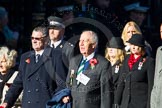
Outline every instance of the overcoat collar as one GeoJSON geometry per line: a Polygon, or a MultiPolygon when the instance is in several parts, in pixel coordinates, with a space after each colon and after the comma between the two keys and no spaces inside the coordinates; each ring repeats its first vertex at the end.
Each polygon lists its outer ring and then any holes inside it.
{"type": "Polygon", "coordinates": [[[32,69],[28,69],[31,71],[28,71],[28,73],[27,77],[29,77],[37,71],[41,66],[43,64],[47,65],[52,66],[52,62],[50,54],[51,54],[52,48],[47,47],[47,49],[46,47],[39,61],[37,62],[39,63],[35,63],[34,59],[35,61],[34,56],[35,56],[34,51],[32,51],[29,58],[31,59],[31,62],[30,67],[27,67],[32,69]],[[47,62],[47,60],[50,60],[50,62],[47,62]]]}

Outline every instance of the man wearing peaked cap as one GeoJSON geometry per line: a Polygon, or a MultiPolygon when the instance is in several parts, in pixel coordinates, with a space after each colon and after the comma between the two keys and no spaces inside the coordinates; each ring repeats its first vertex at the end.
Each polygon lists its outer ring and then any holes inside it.
{"type": "Polygon", "coordinates": [[[142,12],[147,12],[149,8],[144,6],[140,6],[140,3],[139,2],[135,2],[137,3],[130,4],[124,7],[125,10],[128,11],[134,10],[142,12]]]}
{"type": "Polygon", "coordinates": [[[64,26],[63,22],[62,18],[61,18],[54,16],[50,16],[49,18],[48,16],[49,28],[59,27],[61,28],[65,28],[65,24],[64,26]]]}
{"type": "Polygon", "coordinates": [[[67,5],[69,6],[64,6],[56,8],[58,12],[71,11],[73,11],[73,7],[75,6],[71,5],[67,5]]]}
{"type": "Polygon", "coordinates": [[[63,22],[63,19],[55,16],[49,16],[48,19],[49,27],[48,25],[49,36],[50,40],[49,45],[51,47],[55,50],[55,49],[61,51],[62,53],[62,59],[66,67],[68,67],[70,58],[72,57],[73,53],[73,48],[74,48],[73,44],[70,43],[64,40],[65,26],[63,22]]]}
{"type": "Polygon", "coordinates": [[[128,16],[130,19],[131,20],[135,21],[140,27],[143,23],[146,17],[146,14],[149,9],[149,7],[143,6],[141,6],[139,2],[135,2],[137,3],[134,3],[127,5],[124,7],[125,11],[129,12],[128,15],[128,16]]]}

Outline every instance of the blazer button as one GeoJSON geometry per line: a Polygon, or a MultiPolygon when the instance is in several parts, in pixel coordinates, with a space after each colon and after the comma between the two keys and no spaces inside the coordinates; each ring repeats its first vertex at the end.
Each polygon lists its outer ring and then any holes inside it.
{"type": "Polygon", "coordinates": [[[30,93],[32,91],[29,90],[26,92],[30,93]]]}
{"type": "Polygon", "coordinates": [[[40,80],[38,79],[40,78],[36,78],[36,81],[40,80]]]}
{"type": "Polygon", "coordinates": [[[29,104],[32,102],[28,101],[28,105],[29,104]]]}
{"type": "Polygon", "coordinates": [[[32,80],[28,78],[28,81],[30,81],[32,80]]]}
{"type": "Polygon", "coordinates": [[[38,90],[40,89],[35,89],[36,92],[40,91],[38,90]]]}

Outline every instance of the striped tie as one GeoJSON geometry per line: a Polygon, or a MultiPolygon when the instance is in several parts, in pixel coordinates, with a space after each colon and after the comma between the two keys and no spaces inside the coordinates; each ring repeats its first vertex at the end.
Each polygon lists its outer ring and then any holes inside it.
{"type": "MultiPolygon", "coordinates": [[[[77,72],[77,76],[78,75],[83,72],[84,68],[84,66],[86,62],[87,59],[86,59],[82,60],[82,61],[77,72]]],[[[77,81],[77,86],[79,83],[79,81],[77,81]]]]}

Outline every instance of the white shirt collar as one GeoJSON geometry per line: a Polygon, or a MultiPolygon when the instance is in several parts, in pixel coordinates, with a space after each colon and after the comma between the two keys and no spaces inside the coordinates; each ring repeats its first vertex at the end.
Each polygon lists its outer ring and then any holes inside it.
{"type": "Polygon", "coordinates": [[[39,50],[41,51],[35,52],[35,55],[40,54],[40,56],[43,54],[44,50],[39,50]]]}
{"type": "Polygon", "coordinates": [[[54,47],[52,45],[53,43],[55,48],[63,41],[61,40],[60,40],[56,42],[51,41],[51,45],[49,46],[54,47]]]}
{"type": "Polygon", "coordinates": [[[94,57],[95,53],[94,51],[93,53],[92,53],[88,56],[87,57],[83,56],[84,61],[86,58],[87,60],[85,61],[88,61],[94,57]]]}

